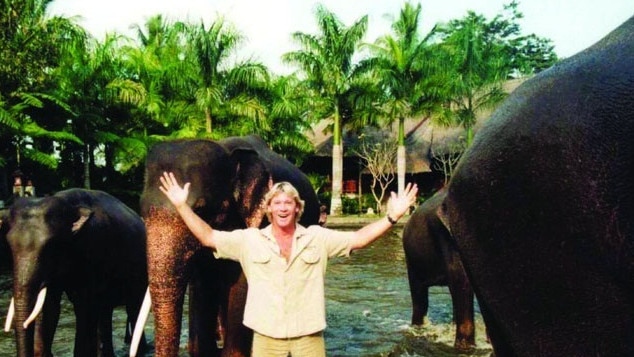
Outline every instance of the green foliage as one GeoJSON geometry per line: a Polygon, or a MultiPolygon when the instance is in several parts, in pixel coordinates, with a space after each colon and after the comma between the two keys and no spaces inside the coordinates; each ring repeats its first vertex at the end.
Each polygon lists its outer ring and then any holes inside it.
{"type": "Polygon", "coordinates": [[[332,118],[332,126],[328,128],[333,134],[333,164],[332,181],[338,183],[332,193],[331,204],[331,209],[337,213],[340,209],[339,204],[343,167],[343,158],[342,151],[337,149],[342,143],[342,129],[355,117],[351,105],[364,87],[355,86],[360,74],[356,71],[353,59],[356,50],[367,30],[368,20],[367,15],[362,17],[349,27],[344,26],[334,13],[319,5],[316,10],[316,18],[319,31],[318,35],[296,32],[292,34],[292,38],[301,46],[300,50],[295,51],[284,54],[282,58],[288,63],[298,65],[312,96],[312,104],[310,109],[319,119],[332,118]]]}
{"type": "Polygon", "coordinates": [[[448,124],[463,126],[467,132],[467,147],[471,142],[477,113],[498,105],[507,95],[502,89],[502,83],[510,78],[534,73],[554,62],[556,57],[548,45],[549,41],[539,38],[534,35],[522,36],[518,22],[523,16],[518,10],[518,3],[514,0],[504,7],[504,12],[490,20],[470,10],[462,19],[452,20],[438,29],[440,43],[439,52],[443,62],[450,64],[449,91],[451,103],[452,115],[440,117],[448,124]]]}
{"type": "Polygon", "coordinates": [[[342,213],[352,215],[362,215],[367,213],[369,209],[372,209],[375,213],[379,212],[375,199],[373,195],[369,193],[366,194],[350,196],[342,196],[342,213]]]}
{"type": "MultiPolygon", "coordinates": [[[[392,32],[360,48],[371,50],[362,62],[356,63],[361,43],[368,27],[368,16],[363,16],[348,27],[322,5],[315,12],[318,28],[317,34],[292,33],[299,49],[283,55],[283,60],[298,67],[297,75],[273,76],[263,64],[249,60],[237,60],[235,56],[244,39],[240,32],[221,17],[207,27],[203,23],[169,22],[159,14],[142,25],[135,25],[137,33],[134,39],[111,33],[102,40],[93,39],[70,19],[44,16],[50,0],[16,0],[0,2],[0,166],[5,165],[7,173],[19,167],[34,171],[52,186],[107,186],[131,198],[141,185],[143,164],[148,150],[157,141],[185,138],[217,139],[231,135],[259,134],[275,150],[297,165],[315,150],[305,135],[317,121],[329,118],[335,144],[340,144],[343,128],[359,131],[368,126],[380,127],[418,115],[431,113],[469,129],[478,111],[496,104],[503,96],[499,89],[500,80],[539,72],[556,61],[550,41],[533,35],[523,36],[516,21],[522,16],[515,1],[506,6],[503,13],[490,20],[474,13],[435,28],[423,37],[419,32],[421,5],[405,4],[393,23],[392,32]]],[[[363,212],[373,203],[362,198],[344,200],[345,211],[363,212]]],[[[318,192],[323,203],[330,202],[331,192],[318,192]]],[[[333,180],[340,180],[343,169],[333,171],[333,180]]],[[[404,135],[399,124],[399,143],[404,146],[404,135]]],[[[323,176],[313,183],[323,187],[323,176]]]]}
{"type": "Polygon", "coordinates": [[[307,176],[315,192],[319,195],[322,187],[326,184],[328,179],[327,176],[322,175],[315,173],[308,173],[307,176]]]}
{"type": "Polygon", "coordinates": [[[343,196],[342,199],[342,213],[351,215],[354,214],[358,214],[362,212],[360,212],[359,201],[355,198],[354,198],[343,196]]]}
{"type": "Polygon", "coordinates": [[[341,127],[345,125],[342,121],[350,118],[340,116],[343,111],[341,106],[356,74],[353,58],[358,45],[367,31],[368,19],[367,15],[362,17],[349,27],[345,26],[336,15],[320,5],[316,11],[317,22],[320,33],[316,35],[299,32],[292,33],[292,38],[301,46],[300,50],[287,53],[281,56],[286,63],[298,65],[304,76],[305,80],[314,95],[313,100],[316,105],[311,108],[320,119],[332,117],[334,122],[333,131],[335,144],[340,144],[341,127]]]}

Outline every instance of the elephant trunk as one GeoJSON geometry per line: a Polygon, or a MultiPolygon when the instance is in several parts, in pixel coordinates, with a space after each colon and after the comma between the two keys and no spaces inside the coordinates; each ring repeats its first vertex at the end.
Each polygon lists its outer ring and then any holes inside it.
{"type": "MultiPolygon", "coordinates": [[[[37,270],[35,265],[31,262],[36,261],[31,255],[21,256],[14,255],[13,290],[14,311],[12,326],[14,329],[17,353],[16,356],[21,357],[30,357],[34,356],[35,350],[35,323],[28,323],[26,322],[35,320],[34,311],[36,303],[36,298],[40,284],[34,282],[37,270]]],[[[40,294],[41,301],[39,305],[43,304],[43,298],[45,297],[40,294]]]]}
{"type": "Polygon", "coordinates": [[[154,323],[155,335],[155,353],[157,356],[176,357],[179,353],[179,346],[181,330],[183,308],[184,296],[184,288],[181,293],[175,289],[164,289],[150,288],[153,302],[154,323]]]}
{"type": "Polygon", "coordinates": [[[187,265],[194,250],[198,247],[197,242],[190,236],[189,231],[181,219],[172,212],[165,209],[151,209],[145,220],[147,231],[148,278],[155,324],[155,355],[163,357],[174,357],[178,356],[181,331],[184,297],[188,280],[187,275],[187,265]]]}
{"type": "Polygon", "coordinates": [[[34,342],[35,324],[32,324],[25,328],[24,323],[32,312],[34,304],[32,302],[33,299],[28,292],[23,291],[27,289],[14,290],[14,317],[12,325],[14,329],[17,353],[17,357],[30,357],[34,356],[34,342]]]}

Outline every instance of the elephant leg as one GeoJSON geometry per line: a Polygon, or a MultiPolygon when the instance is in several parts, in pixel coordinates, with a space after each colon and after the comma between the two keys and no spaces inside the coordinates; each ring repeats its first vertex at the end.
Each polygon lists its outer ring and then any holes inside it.
{"type": "Polygon", "coordinates": [[[98,338],[98,326],[99,320],[98,316],[100,312],[96,304],[90,302],[95,299],[94,297],[87,299],[83,297],[75,301],[74,306],[76,321],[76,328],[74,350],[74,357],[82,357],[97,356],[99,347],[98,338]]]}
{"type": "Polygon", "coordinates": [[[453,316],[456,326],[455,341],[454,345],[457,350],[469,350],[475,346],[474,302],[474,292],[464,270],[462,263],[457,254],[457,252],[449,255],[447,265],[448,285],[452,299],[453,307],[453,316]]]}
{"type": "Polygon", "coordinates": [[[36,325],[35,338],[35,344],[34,351],[36,356],[52,357],[52,346],[56,330],[59,320],[61,308],[61,292],[55,289],[49,288],[43,309],[43,313],[39,323],[36,325]]]}
{"type": "Polygon", "coordinates": [[[189,338],[188,349],[190,356],[220,356],[221,351],[216,344],[216,323],[219,309],[218,290],[217,283],[212,283],[207,280],[201,280],[197,273],[194,275],[189,287],[189,338]]]}
{"type": "Polygon", "coordinates": [[[253,331],[243,325],[244,307],[246,303],[246,299],[248,286],[246,279],[237,266],[235,266],[236,271],[233,273],[239,273],[239,277],[234,281],[229,290],[226,308],[226,335],[224,347],[222,354],[223,357],[246,357],[250,356],[253,337],[253,331]]]}
{"type": "Polygon", "coordinates": [[[425,318],[428,314],[429,302],[429,298],[428,294],[429,286],[423,283],[423,281],[419,276],[413,267],[411,267],[408,261],[408,278],[410,290],[410,294],[412,303],[412,313],[411,324],[417,326],[425,324],[425,318]]]}
{"type": "Polygon", "coordinates": [[[112,306],[101,306],[99,314],[99,322],[98,320],[99,328],[98,332],[99,342],[99,348],[101,352],[101,357],[114,357],[114,349],[112,336],[113,330],[112,326],[113,308],[112,306]]]}

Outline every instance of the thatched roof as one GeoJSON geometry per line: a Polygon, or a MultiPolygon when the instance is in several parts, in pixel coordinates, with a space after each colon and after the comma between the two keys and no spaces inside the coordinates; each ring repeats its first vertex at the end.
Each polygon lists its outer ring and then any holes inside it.
{"type": "MultiPolygon", "coordinates": [[[[450,151],[464,139],[465,132],[462,127],[446,127],[436,124],[428,117],[411,118],[405,121],[406,149],[406,173],[418,173],[431,172],[430,159],[434,154],[440,154],[450,151]]],[[[307,134],[315,148],[315,156],[324,157],[330,157],[332,153],[333,140],[331,134],[323,132],[330,123],[330,120],[323,120],[312,128],[312,132],[307,134]]],[[[359,145],[359,133],[348,131],[344,131],[342,139],[345,156],[354,156],[350,149],[359,145]]],[[[379,129],[368,127],[362,131],[361,136],[380,138],[379,129]]],[[[512,92],[524,80],[511,80],[504,85],[504,89],[508,93],[512,92]]],[[[490,115],[492,111],[479,114],[474,128],[476,132],[482,124],[490,115]]],[[[396,122],[389,129],[395,137],[398,130],[396,122]]]]}

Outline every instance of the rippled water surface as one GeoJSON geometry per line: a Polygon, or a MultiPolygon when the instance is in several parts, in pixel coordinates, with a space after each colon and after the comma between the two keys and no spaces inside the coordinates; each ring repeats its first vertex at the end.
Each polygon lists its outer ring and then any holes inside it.
{"type": "MultiPolygon", "coordinates": [[[[409,325],[411,308],[406,269],[400,236],[402,230],[397,228],[368,247],[355,253],[350,258],[330,260],[326,279],[327,317],[328,327],[325,334],[328,357],[361,357],[462,356],[490,356],[491,348],[485,340],[485,332],[481,317],[476,311],[476,329],[477,347],[469,354],[458,354],[453,348],[454,330],[450,296],[446,287],[433,287],[430,292],[430,309],[429,318],[431,323],[421,328],[413,328],[409,325]]],[[[71,306],[65,303],[55,342],[54,352],[57,357],[72,356],[74,332],[74,319],[71,306]]],[[[116,309],[114,325],[115,331],[114,341],[118,356],[128,356],[128,347],[123,342],[125,316],[122,309],[116,309]]],[[[10,273],[4,270],[0,275],[0,311],[3,325],[10,296],[10,273]]],[[[14,356],[16,352],[12,333],[0,332],[0,356],[14,356]]],[[[181,338],[182,348],[181,356],[188,356],[185,350],[187,320],[183,319],[184,328],[181,338]]],[[[151,343],[153,335],[151,316],[145,330],[151,343]]],[[[145,357],[154,355],[149,352],[145,357]]]]}

